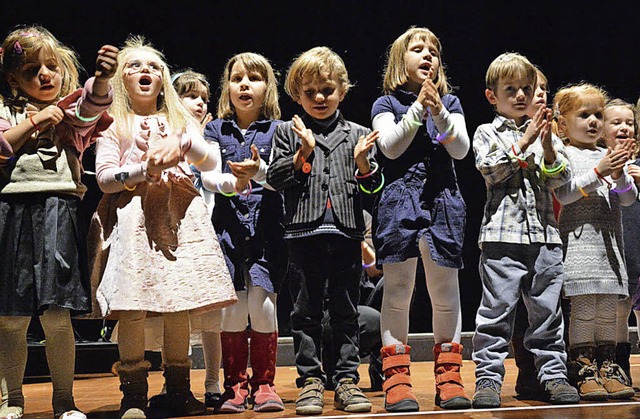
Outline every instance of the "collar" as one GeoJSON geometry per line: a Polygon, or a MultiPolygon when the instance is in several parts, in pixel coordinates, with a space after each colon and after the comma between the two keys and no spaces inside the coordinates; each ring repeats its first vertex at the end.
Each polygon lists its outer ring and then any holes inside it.
{"type": "Polygon", "coordinates": [[[492,123],[492,124],[500,133],[508,129],[519,132],[524,133],[528,126],[532,119],[527,119],[522,126],[518,127],[513,119],[507,118],[497,113],[492,123]]]}

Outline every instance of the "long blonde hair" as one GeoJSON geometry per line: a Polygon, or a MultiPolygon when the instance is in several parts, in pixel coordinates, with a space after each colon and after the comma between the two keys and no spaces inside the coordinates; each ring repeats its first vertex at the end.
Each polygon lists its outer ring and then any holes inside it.
{"type": "Polygon", "coordinates": [[[120,138],[132,138],[132,121],[135,114],[127,91],[124,82],[123,73],[126,63],[138,52],[145,51],[155,55],[162,66],[162,90],[157,99],[157,113],[165,116],[172,130],[179,130],[195,124],[195,120],[188,110],[184,107],[172,83],[170,70],[162,53],[154,47],[143,36],[131,35],[125,42],[118,54],[118,66],[115,74],[111,81],[114,92],[114,97],[109,112],[114,118],[117,125],[117,132],[120,138]]]}
{"type": "Polygon", "coordinates": [[[231,102],[229,88],[231,72],[234,65],[239,61],[243,65],[248,72],[256,72],[260,74],[265,82],[266,86],[265,96],[261,111],[261,115],[266,119],[280,119],[281,113],[278,100],[277,77],[275,71],[267,58],[259,54],[250,52],[243,52],[235,55],[228,60],[226,64],[220,80],[221,91],[218,103],[217,114],[217,118],[232,118],[235,114],[235,110],[231,102]]]}
{"type": "Polygon", "coordinates": [[[62,84],[59,97],[63,97],[71,93],[79,87],[79,72],[82,68],[77,53],[70,48],[62,44],[53,34],[43,27],[36,25],[32,26],[20,26],[11,31],[3,41],[2,48],[0,71],[1,75],[0,92],[4,98],[13,101],[22,96],[22,92],[10,86],[7,76],[16,76],[23,64],[31,57],[39,54],[43,50],[50,52],[56,59],[61,72],[62,84]]]}
{"type": "Polygon", "coordinates": [[[451,86],[449,85],[445,71],[445,66],[441,58],[442,48],[440,41],[433,32],[426,28],[412,26],[395,40],[389,48],[387,55],[383,81],[383,89],[386,94],[392,94],[400,87],[407,83],[408,77],[405,61],[405,54],[412,39],[417,37],[421,40],[426,41],[432,44],[436,47],[440,63],[434,82],[439,94],[443,96],[451,91],[451,86]]]}

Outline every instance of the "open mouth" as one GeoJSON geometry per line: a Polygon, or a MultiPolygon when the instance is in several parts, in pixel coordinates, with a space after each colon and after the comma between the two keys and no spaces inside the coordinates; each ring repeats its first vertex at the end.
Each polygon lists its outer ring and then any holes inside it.
{"type": "Polygon", "coordinates": [[[151,77],[147,75],[142,75],[139,80],[139,84],[145,86],[151,85],[152,81],[151,77]]]}
{"type": "Polygon", "coordinates": [[[252,99],[252,96],[248,94],[241,94],[239,97],[240,100],[247,101],[252,99]]]}

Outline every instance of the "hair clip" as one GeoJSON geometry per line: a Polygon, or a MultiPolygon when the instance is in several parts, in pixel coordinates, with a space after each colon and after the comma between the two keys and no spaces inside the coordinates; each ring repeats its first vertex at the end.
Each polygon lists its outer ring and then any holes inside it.
{"type": "Polygon", "coordinates": [[[13,47],[16,54],[21,55],[23,52],[23,50],[19,42],[20,41],[16,41],[13,47]]]}

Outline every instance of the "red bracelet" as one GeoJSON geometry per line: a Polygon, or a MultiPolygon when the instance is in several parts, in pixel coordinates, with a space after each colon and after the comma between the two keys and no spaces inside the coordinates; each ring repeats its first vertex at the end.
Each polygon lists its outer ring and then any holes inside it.
{"type": "Polygon", "coordinates": [[[593,169],[597,176],[606,183],[609,189],[612,187],[612,184],[603,176],[601,174],[597,169],[595,166],[593,169]]]}
{"type": "Polygon", "coordinates": [[[38,125],[34,122],[33,117],[34,116],[30,116],[29,119],[34,128],[38,131],[40,131],[40,129],[38,125]]]}
{"type": "Polygon", "coordinates": [[[312,168],[311,164],[307,162],[301,152],[299,155],[299,156],[303,164],[302,167],[302,172],[306,174],[310,173],[312,168]]]}

